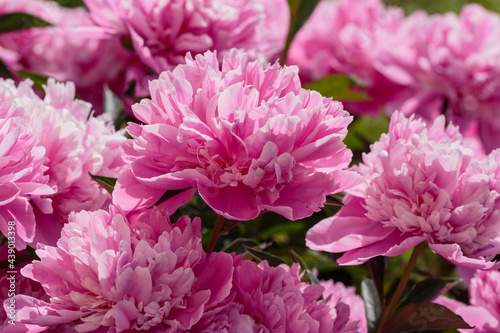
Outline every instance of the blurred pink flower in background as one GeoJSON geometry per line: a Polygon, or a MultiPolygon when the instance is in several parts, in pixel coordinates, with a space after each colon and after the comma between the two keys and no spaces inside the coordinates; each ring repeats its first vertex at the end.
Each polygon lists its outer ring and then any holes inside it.
{"type": "Polygon", "coordinates": [[[438,297],[435,302],[445,306],[464,319],[469,325],[474,326],[474,329],[469,329],[459,330],[459,332],[468,333],[466,332],[477,333],[494,333],[500,331],[500,273],[498,270],[484,271],[478,270],[470,281],[469,290],[469,305],[463,303],[443,296],[438,297]]]}
{"type": "Polygon", "coordinates": [[[367,323],[365,311],[365,305],[363,299],[355,293],[355,287],[346,287],[342,282],[335,282],[332,280],[321,280],[320,285],[325,288],[322,295],[326,302],[332,302],[334,303],[341,302],[349,306],[350,312],[349,321],[353,322],[357,321],[361,333],[367,333],[367,323]]]}
{"type": "Polygon", "coordinates": [[[394,32],[393,38],[387,41],[385,50],[378,57],[377,68],[392,80],[411,89],[412,93],[406,100],[393,102],[392,109],[398,109],[408,115],[415,113],[427,121],[431,121],[444,112],[448,120],[459,126],[463,135],[480,138],[487,152],[500,147],[500,60],[500,16],[485,9],[478,5],[472,4],[464,6],[459,16],[453,13],[429,16],[421,12],[414,13],[406,19],[403,27],[394,32]]]}
{"type": "Polygon", "coordinates": [[[131,46],[145,65],[157,73],[170,69],[183,62],[187,51],[194,54],[203,53],[209,50],[217,51],[220,59],[231,49],[235,48],[266,59],[273,59],[283,48],[289,25],[289,13],[287,0],[258,0],[254,1],[238,0],[189,0],[171,1],[145,0],[84,0],[96,24],[114,30],[117,35],[130,39],[131,46]]]}
{"type": "Polygon", "coordinates": [[[93,212],[72,213],[62,232],[57,247],[41,246],[36,252],[42,261],[36,261],[22,269],[23,275],[41,283],[50,298],[49,303],[21,295],[15,297],[18,308],[17,323],[38,325],[43,328],[65,323],[71,324],[79,332],[106,332],[147,330],[152,332],[187,331],[210,311],[217,312],[217,308],[226,305],[231,286],[234,261],[234,256],[226,253],[205,253],[201,244],[201,223],[198,217],[191,222],[188,217],[182,217],[173,225],[155,209],[149,214],[141,215],[144,219],[136,222],[137,228],[129,226],[122,215],[114,211],[110,213],[101,210],[93,212]]]}
{"type": "Polygon", "coordinates": [[[287,63],[297,65],[300,69],[299,74],[304,82],[308,82],[318,80],[329,74],[339,73],[351,76],[363,82],[367,89],[367,93],[371,101],[357,102],[344,102],[347,110],[355,114],[368,113],[378,114],[385,104],[404,93],[403,87],[394,81],[387,78],[376,69],[375,64],[378,54],[385,46],[399,28],[404,19],[404,13],[400,8],[392,7],[386,8],[381,0],[341,0],[337,1],[321,1],[313,13],[311,17],[297,34],[291,45],[287,63]]]}
{"type": "Polygon", "coordinates": [[[17,93],[12,81],[7,82],[0,78],[0,231],[7,237],[14,235],[15,241],[13,242],[18,250],[24,249],[28,243],[33,241],[35,234],[35,214],[33,208],[33,200],[39,205],[46,208],[46,213],[52,213],[51,201],[41,197],[53,195],[57,188],[49,186],[49,176],[44,174],[48,167],[44,165],[46,148],[39,146],[37,137],[26,121],[26,114],[30,111],[16,105],[10,99],[12,93],[17,93]],[[9,231],[9,222],[11,227],[9,231]]]}
{"type": "Polygon", "coordinates": [[[306,245],[312,249],[330,252],[346,252],[337,262],[341,264],[360,264],[375,256],[397,256],[426,240],[432,250],[458,266],[487,269],[497,265],[492,261],[500,250],[500,181],[500,149],[487,156],[475,156],[474,151],[463,146],[459,129],[452,125],[444,127],[445,117],[440,115],[430,127],[413,117],[406,119],[402,113],[396,112],[392,117],[388,134],[383,134],[380,140],[372,145],[370,153],[363,155],[363,163],[353,168],[363,176],[364,183],[348,193],[344,200],[345,205],[335,216],[325,219],[310,229],[306,237],[306,245]]]}
{"type": "Polygon", "coordinates": [[[178,206],[190,200],[196,188],[207,204],[219,214],[229,219],[244,220],[255,218],[262,211],[273,211],[293,220],[309,216],[323,206],[327,195],[342,191],[360,182],[355,172],[345,171],[353,155],[342,142],[347,132],[346,128],[353,118],[342,108],[342,104],[323,97],[318,92],[301,89],[296,67],[281,67],[277,64],[264,66],[259,62],[252,62],[247,55],[233,50],[225,56],[221,68],[215,53],[210,52],[194,57],[186,56],[187,65],[180,65],[172,71],[162,73],[159,79],[150,83],[151,100],[145,99],[133,107],[134,114],[144,125],[129,123],[127,130],[134,139],[124,143],[125,159],[132,166],[119,177],[113,195],[113,202],[128,212],[141,207],[151,207],[169,190],[189,189],[166,202],[172,214],[178,206]]]}
{"type": "Polygon", "coordinates": [[[75,86],[71,83],[61,84],[50,78],[45,89],[46,95],[43,100],[34,93],[29,80],[21,82],[17,88],[12,80],[0,80],[0,96],[14,107],[24,109],[23,120],[27,123],[27,127],[37,140],[38,150],[45,153],[40,158],[44,165],[45,177],[48,177],[48,185],[57,189],[56,193],[44,193],[45,201],[34,201],[37,229],[35,238],[31,237],[34,247],[37,242],[54,245],[59,237],[62,226],[71,211],[94,210],[107,207],[111,200],[111,195],[90,178],[89,174],[111,177],[116,177],[124,165],[118,149],[119,145],[126,140],[122,133],[115,131],[107,116],[92,117],[90,104],[80,100],[74,100],[75,86]]]}
{"type": "Polygon", "coordinates": [[[77,93],[79,97],[92,103],[98,114],[102,113],[104,101],[104,87],[108,86],[117,93],[121,93],[125,86],[125,71],[132,58],[132,54],[123,48],[118,38],[113,37],[109,31],[94,24],[85,8],[65,8],[52,1],[40,0],[6,0],[0,6],[0,15],[17,12],[27,13],[50,23],[52,26],[31,28],[0,34],[0,60],[4,61],[12,70],[26,70],[52,77],[60,81],[71,81],[75,83],[77,93]]]}
{"type": "Polygon", "coordinates": [[[322,333],[326,332],[343,333],[349,333],[360,332],[357,322],[353,322],[350,313],[349,306],[334,296],[327,300],[316,300],[321,296],[324,289],[322,286],[299,282],[301,277],[299,264],[294,264],[291,268],[284,265],[276,267],[270,267],[266,260],[258,264],[246,259],[241,265],[235,268],[233,283],[234,300],[222,311],[213,317],[202,321],[194,328],[195,332],[277,332],[298,333],[309,332],[322,333]]]}

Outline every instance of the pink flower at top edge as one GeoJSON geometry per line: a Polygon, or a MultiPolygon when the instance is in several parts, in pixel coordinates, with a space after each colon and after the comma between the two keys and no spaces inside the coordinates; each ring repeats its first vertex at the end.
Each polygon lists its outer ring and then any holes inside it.
{"type": "Polygon", "coordinates": [[[300,69],[299,74],[304,82],[316,81],[328,75],[338,73],[351,76],[363,82],[366,86],[369,101],[353,102],[346,101],[345,106],[347,110],[355,114],[369,113],[374,114],[380,113],[385,104],[404,95],[405,91],[404,87],[396,82],[384,76],[375,66],[378,54],[393,37],[404,20],[404,13],[400,8],[392,7],[386,7],[382,0],[341,0],[337,1],[320,1],[311,17],[298,32],[291,45],[287,63],[297,65],[300,69]]]}
{"type": "Polygon", "coordinates": [[[57,247],[41,246],[36,252],[42,261],[35,261],[22,269],[22,274],[40,283],[51,300],[47,302],[23,295],[15,296],[18,307],[17,321],[22,324],[38,325],[42,328],[50,328],[55,325],[68,324],[79,332],[131,332],[145,330],[153,332],[166,331],[188,331],[209,311],[215,311],[226,304],[231,287],[234,259],[232,255],[224,253],[205,253],[201,244],[201,220],[183,217],[173,224],[155,209],[135,223],[136,227],[130,227],[123,215],[114,210],[110,213],[103,211],[72,213],[67,224],[63,228],[57,247]]]}
{"type": "Polygon", "coordinates": [[[344,199],[345,206],[334,216],[321,221],[308,231],[305,244],[312,249],[330,252],[346,252],[337,262],[341,264],[360,264],[375,256],[395,256],[401,254],[422,242],[427,241],[432,250],[458,266],[487,269],[498,266],[493,260],[500,250],[500,181],[500,149],[485,157],[475,156],[474,151],[463,146],[458,128],[452,125],[444,128],[444,115],[438,118],[428,127],[423,121],[405,117],[397,111],[392,117],[388,134],[384,134],[379,141],[372,145],[371,152],[363,156],[363,163],[354,168],[364,179],[364,183],[350,192],[344,199]]]}
{"type": "Polygon", "coordinates": [[[342,191],[359,183],[357,173],[345,171],[353,155],[342,142],[352,119],[342,108],[342,104],[323,97],[318,92],[301,89],[295,66],[282,68],[277,64],[265,66],[258,62],[251,62],[247,55],[231,50],[220,65],[215,54],[210,52],[194,57],[186,56],[186,64],[164,73],[150,84],[151,99],[145,99],[133,107],[134,114],[144,125],[129,123],[127,130],[133,138],[124,144],[125,159],[132,167],[120,175],[113,194],[114,203],[127,212],[143,207],[151,207],[169,190],[189,189],[166,202],[171,213],[179,206],[191,199],[195,188],[212,209],[229,219],[244,220],[255,218],[262,211],[273,211],[291,220],[307,217],[322,207],[328,195],[342,191]]]}
{"type": "Polygon", "coordinates": [[[203,53],[209,50],[218,51],[220,58],[231,49],[235,48],[251,53],[256,57],[263,57],[270,60],[283,48],[289,25],[289,10],[286,0],[259,0],[255,1],[237,0],[219,0],[199,1],[184,0],[178,1],[136,0],[125,1],[119,0],[84,0],[85,4],[89,8],[91,16],[98,25],[115,30],[117,35],[128,37],[134,50],[144,64],[157,73],[172,69],[177,65],[184,63],[184,57],[188,51],[194,54],[203,53]]]}

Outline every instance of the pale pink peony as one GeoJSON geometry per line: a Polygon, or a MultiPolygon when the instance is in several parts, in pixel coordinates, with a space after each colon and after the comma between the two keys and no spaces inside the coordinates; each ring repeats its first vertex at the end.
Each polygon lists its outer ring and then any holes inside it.
{"type": "Polygon", "coordinates": [[[119,145],[126,140],[122,133],[115,131],[107,116],[93,117],[91,113],[91,105],[81,100],[74,100],[75,87],[72,83],[62,84],[49,79],[44,100],[38,97],[32,89],[30,81],[21,82],[17,88],[12,80],[0,80],[0,100],[8,101],[17,107],[25,110],[24,119],[28,124],[29,130],[33,132],[38,141],[37,145],[46,153],[41,158],[44,164],[45,177],[48,177],[48,184],[58,189],[56,193],[46,193],[53,203],[35,201],[34,207],[37,225],[36,237],[30,239],[34,244],[38,242],[55,245],[63,225],[71,211],[94,210],[107,207],[111,200],[111,195],[90,178],[89,174],[111,177],[116,177],[123,167],[124,163],[119,153],[119,145]]]}
{"type": "Polygon", "coordinates": [[[289,25],[289,13],[287,0],[258,0],[254,1],[238,0],[182,0],[178,1],[138,0],[84,0],[95,22],[104,27],[114,29],[116,34],[130,40],[131,46],[145,65],[157,73],[170,69],[183,62],[187,52],[198,54],[210,50],[218,52],[221,57],[232,48],[237,48],[271,60],[283,48],[289,25]]]}
{"type": "Polygon", "coordinates": [[[56,189],[48,185],[49,177],[43,173],[48,169],[43,165],[44,161],[45,149],[38,145],[38,141],[36,136],[25,120],[26,110],[15,105],[8,100],[3,98],[3,94],[7,94],[11,92],[2,89],[2,81],[0,81],[0,231],[20,250],[25,248],[26,244],[33,241],[35,234],[35,214],[33,208],[33,200],[42,206],[47,205],[48,212],[52,211],[50,201],[41,197],[54,194],[56,189]]]}
{"type": "Polygon", "coordinates": [[[458,331],[465,333],[494,333],[499,332],[500,328],[500,272],[496,270],[488,271],[477,270],[470,282],[469,289],[469,305],[463,303],[443,296],[438,297],[435,302],[445,306],[464,319],[469,325],[474,326],[474,329],[464,329],[458,331]]]}
{"type": "Polygon", "coordinates": [[[105,85],[120,94],[125,86],[125,71],[132,58],[132,53],[123,48],[118,38],[113,37],[109,31],[94,24],[88,12],[82,8],[65,8],[52,1],[40,0],[6,0],[0,6],[0,14],[19,12],[30,14],[49,22],[52,26],[20,30],[0,35],[0,49],[9,53],[2,52],[0,59],[5,60],[13,70],[26,70],[52,77],[60,81],[73,81],[76,85],[77,94],[85,100],[91,102],[98,113],[102,113],[104,96],[103,92],[105,85]]]}
{"type": "Polygon", "coordinates": [[[312,249],[333,252],[346,252],[337,262],[341,264],[360,264],[375,256],[397,256],[422,242],[427,241],[432,250],[456,265],[486,269],[496,265],[492,261],[500,249],[500,181],[500,149],[483,158],[478,158],[472,150],[463,146],[458,128],[452,125],[444,128],[444,116],[438,117],[432,125],[427,127],[423,121],[405,117],[397,111],[392,117],[388,134],[383,134],[379,142],[372,145],[370,153],[363,156],[363,163],[354,168],[364,177],[364,183],[355,189],[350,190],[339,213],[318,223],[307,234],[306,245],[312,249]]]}
{"type": "Polygon", "coordinates": [[[192,221],[183,216],[174,225],[156,209],[144,215],[131,227],[122,215],[112,209],[110,213],[104,211],[72,213],[62,232],[57,247],[43,246],[36,253],[41,259],[22,269],[23,275],[41,283],[51,301],[46,302],[25,296],[16,297],[19,308],[17,317],[18,323],[38,325],[43,328],[65,323],[70,324],[79,332],[131,332],[145,330],[152,332],[178,332],[190,330],[206,313],[226,304],[230,290],[235,261],[233,255],[222,253],[205,254],[201,244],[201,223],[198,217],[192,221]]]}
{"type": "Polygon", "coordinates": [[[124,144],[125,158],[132,166],[119,177],[113,196],[114,202],[127,212],[139,207],[152,207],[169,190],[189,189],[172,199],[171,210],[191,199],[196,187],[204,200],[219,214],[229,219],[244,220],[255,218],[262,211],[273,211],[293,220],[309,216],[323,206],[327,195],[339,192],[360,182],[355,172],[345,172],[352,155],[342,142],[347,132],[346,128],[353,118],[342,108],[342,104],[323,97],[318,92],[301,89],[295,66],[280,68],[278,64],[264,66],[257,62],[251,62],[246,55],[233,50],[225,56],[221,70],[215,54],[210,52],[194,57],[186,56],[187,65],[180,65],[171,72],[163,72],[159,79],[150,83],[151,100],[145,99],[133,107],[134,114],[144,125],[130,123],[127,130],[134,139],[124,144]]]}
{"type": "Polygon", "coordinates": [[[406,20],[405,27],[398,30],[378,58],[377,68],[394,81],[411,89],[413,94],[402,103],[396,103],[393,107],[407,114],[415,113],[431,122],[438,114],[445,113],[447,119],[458,125],[464,136],[479,136],[488,152],[500,146],[500,64],[498,60],[500,56],[500,16],[478,5],[472,4],[464,6],[460,15],[452,13],[429,16],[420,12],[415,13],[406,20]]]}
{"type": "Polygon", "coordinates": [[[296,65],[300,68],[300,77],[306,82],[318,80],[329,74],[340,73],[355,77],[366,85],[367,93],[371,100],[364,102],[345,102],[346,109],[354,113],[378,113],[387,102],[399,97],[404,91],[402,86],[387,78],[375,68],[375,64],[378,54],[393,37],[394,33],[398,30],[404,19],[403,11],[395,7],[386,8],[381,0],[341,0],[337,1],[321,1],[310,18],[297,34],[292,43],[287,62],[296,65]]]}
{"type": "Polygon", "coordinates": [[[355,293],[355,287],[346,287],[342,282],[335,282],[332,280],[321,280],[320,285],[325,288],[322,295],[327,302],[332,302],[334,303],[341,302],[349,306],[350,311],[349,322],[358,322],[359,329],[361,333],[367,333],[367,323],[365,311],[365,304],[362,298],[355,293]]]}
{"type": "Polygon", "coordinates": [[[222,311],[218,313],[213,317],[200,322],[193,331],[200,332],[249,332],[274,332],[301,333],[308,332],[321,333],[325,332],[346,333],[360,332],[356,322],[352,322],[349,316],[349,307],[338,299],[333,297],[327,300],[317,301],[324,289],[322,286],[299,282],[301,278],[299,265],[272,267],[265,261],[258,265],[250,261],[244,261],[240,266],[236,267],[233,279],[233,301],[222,311]]]}

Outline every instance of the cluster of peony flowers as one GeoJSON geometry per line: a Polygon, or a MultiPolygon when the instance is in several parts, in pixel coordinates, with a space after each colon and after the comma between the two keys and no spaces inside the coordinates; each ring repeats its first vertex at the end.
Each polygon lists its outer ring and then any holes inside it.
{"type": "Polygon", "coordinates": [[[47,0],[8,0],[0,3],[0,14],[28,13],[52,24],[0,33],[0,74],[11,71],[12,79],[0,79],[0,275],[0,295],[5,313],[0,315],[4,332],[257,332],[366,333],[374,327],[380,332],[395,324],[392,318],[417,256],[413,257],[390,300],[369,265],[374,290],[367,291],[380,300],[380,308],[356,295],[355,288],[331,281],[318,281],[291,250],[292,266],[265,260],[261,250],[250,249],[243,239],[240,253],[214,252],[217,236],[239,223],[272,212],[292,221],[308,218],[336,200],[332,195],[345,192],[338,212],[314,225],[306,234],[306,248],[338,254],[338,265],[360,265],[377,256],[394,257],[425,243],[433,252],[464,270],[478,270],[469,284],[469,305],[440,296],[436,300],[475,326],[474,332],[497,332],[500,328],[499,292],[500,214],[500,149],[499,98],[500,17],[476,5],[465,6],[462,13],[430,16],[420,11],[405,18],[402,9],[383,6],[382,0],[322,1],[291,44],[288,65],[282,67],[276,59],[284,47],[291,19],[287,0],[83,0],[86,7],[67,9],[47,0]],[[353,154],[343,142],[355,114],[376,114],[383,109],[392,114],[389,128],[362,158],[360,165],[351,165],[353,154]],[[302,83],[318,80],[332,73],[352,76],[371,100],[340,102],[303,88],[302,83]],[[115,93],[134,114],[126,129],[115,130],[110,114],[103,113],[103,94],[115,93]],[[218,217],[211,234],[199,217],[180,216],[178,208],[191,202],[196,192],[218,217]],[[22,80],[23,69],[51,76],[40,91],[31,80],[22,80]]]}
{"type": "Polygon", "coordinates": [[[290,49],[289,63],[299,66],[303,78],[307,81],[320,79],[327,74],[342,73],[360,80],[365,87],[370,100],[359,102],[346,102],[347,109],[356,114],[381,112],[384,108],[391,113],[398,109],[408,115],[415,113],[429,122],[442,113],[455,124],[459,126],[463,135],[481,139],[487,153],[500,146],[500,125],[499,121],[500,99],[499,63],[500,52],[497,41],[500,37],[500,16],[474,4],[464,6],[460,15],[452,13],[430,16],[421,10],[405,18],[400,8],[386,7],[381,0],[340,0],[321,2],[311,18],[299,32],[290,49]]]}
{"type": "Polygon", "coordinates": [[[0,226],[2,232],[7,236],[7,221],[15,221],[17,232],[16,249],[24,249],[27,243],[55,244],[58,238],[63,224],[71,211],[92,210],[106,207],[111,201],[111,195],[92,179],[88,173],[111,177],[116,177],[125,164],[117,149],[126,139],[121,132],[115,131],[107,116],[92,117],[90,104],[79,100],[74,100],[75,87],[72,83],[62,84],[50,79],[45,87],[46,96],[42,100],[32,88],[32,82],[28,80],[22,82],[16,87],[14,81],[0,79],[0,98],[2,117],[2,155],[4,162],[1,171],[2,197],[0,215],[2,219],[0,226]]]}
{"type": "MultiPolygon", "coordinates": [[[[57,246],[42,246],[36,251],[41,260],[21,268],[23,275],[41,284],[46,294],[39,298],[27,295],[16,295],[18,310],[16,316],[17,330],[28,329],[32,332],[51,330],[64,325],[66,332],[130,332],[147,330],[155,332],[358,332],[358,321],[349,321],[349,306],[333,296],[321,301],[317,300],[325,289],[321,286],[301,283],[298,265],[271,267],[265,261],[258,265],[233,254],[219,252],[205,253],[201,244],[201,222],[198,217],[191,221],[186,215],[173,224],[156,208],[139,215],[132,223],[113,206],[109,212],[103,211],[72,213],[63,229],[57,246]]],[[[9,303],[5,301],[4,306],[7,312],[9,303]]]]}
{"type": "Polygon", "coordinates": [[[114,202],[126,212],[145,207],[152,207],[168,190],[185,190],[164,203],[171,213],[191,199],[195,189],[214,211],[228,219],[247,220],[257,217],[261,211],[273,211],[291,220],[307,217],[322,207],[328,195],[340,192],[360,182],[355,172],[345,171],[353,156],[342,141],[347,133],[347,126],[352,119],[339,103],[323,97],[318,93],[301,88],[296,67],[281,67],[277,64],[264,66],[259,61],[250,61],[248,55],[231,50],[219,64],[215,53],[209,52],[195,57],[187,56],[185,65],[180,65],[172,71],[163,72],[158,80],[150,82],[151,99],[144,99],[133,107],[134,114],[143,124],[129,123],[127,130],[134,139],[124,144],[125,160],[132,166],[120,176],[113,194],[114,202]]]}
{"type": "Polygon", "coordinates": [[[426,241],[432,250],[456,265],[473,268],[489,269],[498,266],[493,260],[500,250],[500,193],[499,172],[500,150],[495,150],[489,156],[475,155],[473,150],[464,146],[458,128],[450,124],[445,128],[445,116],[440,116],[429,126],[413,117],[407,118],[397,111],[391,118],[389,132],[372,145],[370,153],[363,155],[363,163],[353,168],[363,176],[364,182],[357,187],[346,191],[345,204],[337,214],[320,222],[308,231],[305,244],[312,249],[333,252],[346,252],[337,262],[341,264],[360,264],[376,256],[398,256],[418,244],[426,241]]]}

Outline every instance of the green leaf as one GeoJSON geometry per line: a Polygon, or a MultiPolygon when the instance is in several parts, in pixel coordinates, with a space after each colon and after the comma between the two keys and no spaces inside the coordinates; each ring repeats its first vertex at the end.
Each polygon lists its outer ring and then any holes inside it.
{"type": "Polygon", "coordinates": [[[458,279],[445,279],[431,278],[419,282],[414,285],[408,294],[403,300],[399,306],[401,308],[411,303],[417,303],[431,301],[437,297],[443,294],[458,284],[461,281],[458,279]]]}
{"type": "Polygon", "coordinates": [[[319,285],[320,283],[319,279],[314,275],[312,271],[308,269],[302,257],[296,252],[292,249],[289,249],[289,253],[291,258],[293,262],[298,263],[300,264],[301,269],[305,271],[307,276],[310,283],[311,284],[315,285],[319,285]]]}
{"type": "Polygon", "coordinates": [[[268,261],[269,265],[274,267],[282,264],[286,264],[286,262],[279,257],[269,253],[250,247],[249,247],[244,244],[243,245],[243,246],[247,251],[250,254],[255,258],[261,261],[266,260],[268,261]]]}
{"type": "Polygon", "coordinates": [[[84,6],[84,4],[82,0],[51,0],[56,2],[60,5],[66,7],[75,7],[84,6]]]}
{"type": "Polygon", "coordinates": [[[313,90],[317,91],[326,97],[331,97],[336,100],[353,101],[366,101],[371,99],[363,92],[355,92],[350,89],[354,87],[359,87],[354,80],[353,80],[348,76],[341,74],[333,74],[324,77],[318,81],[312,82],[304,86],[305,89],[313,90]]]}
{"type": "Polygon", "coordinates": [[[325,205],[341,206],[345,206],[344,205],[341,199],[333,195],[330,195],[326,197],[326,200],[325,205]]]}
{"type": "Polygon", "coordinates": [[[162,196],[154,205],[149,208],[151,208],[160,204],[187,190],[192,189],[192,187],[189,187],[187,188],[175,190],[167,190],[162,196]]]}
{"type": "Polygon", "coordinates": [[[305,227],[303,223],[299,222],[286,222],[288,223],[283,223],[276,225],[273,226],[260,232],[260,236],[263,237],[270,237],[278,233],[285,232],[288,234],[293,233],[299,233],[304,230],[305,227]]]}
{"type": "Polygon", "coordinates": [[[24,78],[27,78],[32,80],[35,88],[42,92],[44,92],[43,85],[47,85],[48,77],[44,75],[36,73],[23,70],[18,70],[17,73],[24,78]]]}
{"type": "Polygon", "coordinates": [[[13,78],[12,74],[11,73],[8,68],[4,62],[0,60],[0,77],[7,78],[13,78]]]}
{"type": "Polygon", "coordinates": [[[245,247],[258,247],[259,245],[255,240],[247,238],[238,238],[234,240],[221,251],[223,252],[230,253],[234,252],[239,255],[243,254],[247,251],[245,247]]]}
{"type": "Polygon", "coordinates": [[[367,150],[369,145],[379,140],[382,134],[388,132],[390,120],[386,114],[382,113],[380,116],[376,117],[363,116],[356,119],[349,126],[347,135],[344,141],[347,147],[355,151],[363,151],[367,150]]]}
{"type": "Polygon", "coordinates": [[[95,180],[98,184],[111,194],[112,194],[117,180],[116,178],[107,177],[101,176],[93,175],[89,173],[90,177],[95,180]]]}
{"type": "Polygon", "coordinates": [[[320,0],[289,0],[290,14],[290,25],[284,49],[280,58],[280,62],[282,66],[286,62],[286,58],[292,41],[296,34],[304,24],[313,12],[320,0]]]}
{"type": "Polygon", "coordinates": [[[372,279],[366,278],[362,280],[361,287],[361,295],[364,301],[365,306],[365,310],[367,322],[368,333],[375,333],[382,313],[381,305],[379,299],[376,287],[372,279]]]}
{"type": "Polygon", "coordinates": [[[51,24],[39,18],[29,14],[23,13],[9,13],[11,14],[0,15],[0,33],[2,33],[24,29],[27,29],[35,27],[39,27],[50,26],[51,24]]]}
{"type": "Polygon", "coordinates": [[[444,306],[435,303],[427,302],[423,302],[421,303],[413,303],[406,306],[395,312],[395,313],[384,326],[382,331],[385,333],[395,333],[410,332],[430,330],[459,329],[472,329],[463,319],[444,306]]]}
{"type": "Polygon", "coordinates": [[[134,48],[131,36],[125,35],[121,37],[120,40],[121,43],[124,48],[131,51],[135,51],[134,48]]]}
{"type": "Polygon", "coordinates": [[[380,304],[383,304],[384,300],[384,279],[386,268],[386,264],[384,256],[378,256],[371,259],[367,262],[368,269],[373,282],[376,289],[380,304]]]}

